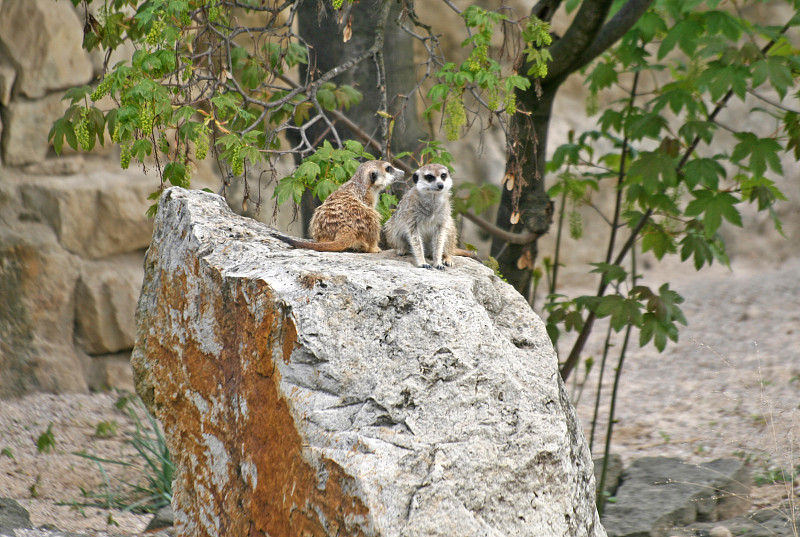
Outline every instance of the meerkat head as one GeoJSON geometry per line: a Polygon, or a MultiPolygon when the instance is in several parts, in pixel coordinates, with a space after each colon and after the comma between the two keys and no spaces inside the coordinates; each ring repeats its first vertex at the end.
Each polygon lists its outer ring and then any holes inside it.
{"type": "Polygon", "coordinates": [[[404,172],[394,167],[386,161],[378,160],[364,162],[360,168],[364,169],[368,183],[368,189],[375,191],[381,191],[393,182],[403,178],[404,172]]]}
{"type": "Polygon", "coordinates": [[[446,166],[439,164],[428,164],[418,169],[412,177],[416,190],[429,193],[446,192],[452,188],[452,179],[449,170],[446,166]]]}

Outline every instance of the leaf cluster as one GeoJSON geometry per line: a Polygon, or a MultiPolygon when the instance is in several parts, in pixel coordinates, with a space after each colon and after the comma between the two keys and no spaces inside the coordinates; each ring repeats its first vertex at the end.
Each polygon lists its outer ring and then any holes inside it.
{"type": "MultiPolygon", "coordinates": [[[[508,16],[498,11],[488,11],[476,5],[471,5],[461,13],[467,28],[473,30],[460,46],[471,49],[469,55],[460,65],[452,62],[445,62],[436,74],[438,81],[428,92],[427,96],[431,103],[424,112],[425,117],[431,118],[434,112],[444,112],[444,128],[447,139],[451,141],[459,140],[461,128],[467,125],[468,121],[465,100],[466,93],[473,94],[479,104],[485,107],[489,112],[500,115],[504,111],[508,117],[516,113],[516,90],[527,90],[531,85],[531,79],[513,72],[504,76],[500,62],[490,56],[492,39],[497,25],[508,22],[508,16]]],[[[545,48],[539,50],[546,62],[547,53],[545,48]]],[[[527,32],[534,36],[530,23],[527,32]]]]}
{"type": "MultiPolygon", "coordinates": [[[[689,0],[657,0],[621,40],[586,69],[588,113],[597,115],[597,129],[570,135],[568,142],[556,148],[546,168],[559,178],[548,191],[551,198],[561,196],[575,203],[591,203],[589,194],[610,180],[619,194],[618,217],[608,214],[612,249],[615,244],[613,237],[627,227],[641,252],[651,252],[659,260],[672,253],[684,261],[692,260],[696,270],[716,262],[729,263],[720,231],[725,223],[742,228],[741,206],[747,202],[771,215],[777,229],[782,230],[773,205],[786,197],[776,186],[775,178],[784,174],[781,156],[789,154],[800,160],[800,122],[792,106],[758,98],[761,94],[774,94],[781,100],[795,93],[800,72],[800,51],[789,43],[785,31],[800,24],[798,16],[780,28],[745,20],[713,1],[702,4],[689,0]],[[731,100],[739,100],[750,118],[729,138],[724,137],[726,108],[731,100]],[[598,111],[598,94],[613,88],[625,96],[598,111]]],[[[615,294],[571,299],[552,294],[546,304],[549,313],[548,328],[556,339],[561,330],[582,330],[586,312],[609,319],[615,332],[629,325],[639,329],[641,346],[651,341],[662,351],[668,340],[677,341],[677,325],[686,323],[679,309],[680,297],[666,287],[656,292],[636,284],[621,264],[594,263],[604,286],[614,286],[615,294]],[[629,278],[629,292],[620,291],[629,278]]],[[[609,250],[607,259],[614,259],[620,251],[609,250]]]]}

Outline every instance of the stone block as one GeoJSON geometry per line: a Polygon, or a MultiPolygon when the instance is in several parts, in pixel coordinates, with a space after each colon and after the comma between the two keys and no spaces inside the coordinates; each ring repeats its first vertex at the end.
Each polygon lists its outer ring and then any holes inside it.
{"type": "Polygon", "coordinates": [[[647,457],[634,460],[623,475],[621,484],[616,493],[616,503],[606,503],[602,521],[611,537],[665,537],[672,534],[673,529],[700,522],[717,522],[745,513],[749,506],[748,496],[750,485],[749,471],[742,461],[734,459],[718,459],[709,463],[691,464],[673,458],[657,457],[647,457]]]}
{"type": "Polygon", "coordinates": [[[4,129],[2,143],[3,163],[8,166],[19,166],[44,160],[49,150],[48,134],[54,122],[61,117],[68,106],[60,94],[53,94],[41,99],[35,100],[16,99],[3,109],[3,117],[4,129]]]}
{"type": "Polygon", "coordinates": [[[18,69],[16,87],[18,92],[29,98],[40,98],[53,90],[60,90],[88,83],[92,77],[92,65],[87,52],[82,49],[83,33],[83,24],[69,3],[49,0],[6,1],[0,8],[0,40],[18,69]]]}
{"type": "Polygon", "coordinates": [[[87,391],[80,354],[75,350],[73,333],[74,319],[74,292],[79,273],[77,260],[58,244],[52,231],[46,226],[33,222],[20,222],[0,227],[0,372],[0,397],[17,396],[30,391],[87,391]]]}
{"type": "Polygon", "coordinates": [[[91,355],[112,353],[133,349],[135,333],[134,315],[143,277],[143,253],[94,261],[84,262],[76,289],[75,312],[76,339],[85,352],[91,355]]]}
{"type": "Polygon", "coordinates": [[[98,356],[92,356],[85,362],[86,377],[89,389],[93,391],[103,391],[111,389],[119,390],[133,393],[135,389],[133,381],[133,375],[130,362],[130,352],[98,356]]]}
{"type": "Polygon", "coordinates": [[[96,172],[82,176],[39,179],[21,187],[24,207],[36,218],[48,223],[57,234],[62,245],[70,251],[84,257],[93,259],[145,249],[149,243],[152,231],[152,222],[147,219],[145,213],[151,202],[146,199],[148,194],[158,187],[158,178],[145,176],[136,169],[126,173],[96,172]]]}

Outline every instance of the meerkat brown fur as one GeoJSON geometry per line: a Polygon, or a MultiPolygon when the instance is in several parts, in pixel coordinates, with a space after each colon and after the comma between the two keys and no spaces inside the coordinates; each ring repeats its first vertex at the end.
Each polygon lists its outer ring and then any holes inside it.
{"type": "Polygon", "coordinates": [[[315,210],[310,223],[310,232],[314,242],[299,240],[276,233],[273,236],[295,247],[320,251],[334,251],[353,250],[373,253],[381,251],[378,245],[380,239],[381,221],[380,215],[375,208],[381,191],[394,181],[402,179],[404,173],[384,161],[372,160],[360,165],[351,179],[334,192],[315,210]]]}
{"type": "Polygon", "coordinates": [[[414,187],[403,196],[395,212],[384,228],[385,236],[389,245],[402,255],[412,252],[417,266],[423,268],[436,268],[443,271],[445,266],[452,266],[452,257],[457,251],[457,231],[452,215],[450,192],[452,188],[452,180],[448,167],[438,164],[428,164],[418,169],[413,175],[414,187]],[[432,260],[433,266],[427,263],[425,258],[426,252],[432,260]]]}

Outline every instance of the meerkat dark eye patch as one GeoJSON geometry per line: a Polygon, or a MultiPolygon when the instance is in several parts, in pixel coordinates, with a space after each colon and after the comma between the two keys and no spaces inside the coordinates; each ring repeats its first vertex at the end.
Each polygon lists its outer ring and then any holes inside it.
{"type": "Polygon", "coordinates": [[[387,165],[385,169],[385,170],[387,173],[391,173],[393,172],[393,168],[392,167],[387,165]]]}
{"type": "Polygon", "coordinates": [[[372,171],[370,175],[372,184],[373,183],[375,183],[378,177],[378,173],[376,171],[372,171]]]}
{"type": "Polygon", "coordinates": [[[419,178],[419,174],[416,172],[415,172],[412,177],[413,181],[416,184],[418,182],[419,178]]]}
{"type": "Polygon", "coordinates": [[[440,175],[441,179],[446,180],[447,176],[447,173],[443,173],[440,175]]]}
{"type": "Polygon", "coordinates": [[[428,182],[433,182],[436,178],[433,174],[427,174],[426,173],[425,178],[428,182]]]}

